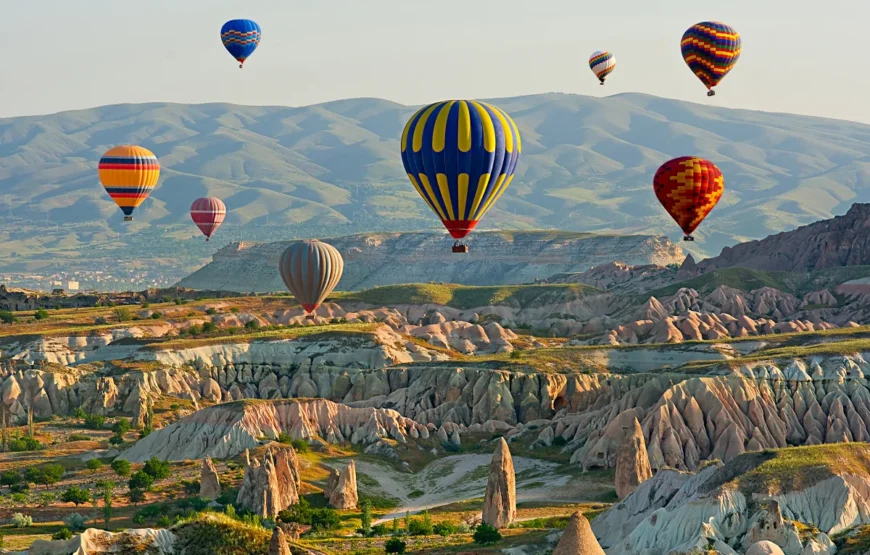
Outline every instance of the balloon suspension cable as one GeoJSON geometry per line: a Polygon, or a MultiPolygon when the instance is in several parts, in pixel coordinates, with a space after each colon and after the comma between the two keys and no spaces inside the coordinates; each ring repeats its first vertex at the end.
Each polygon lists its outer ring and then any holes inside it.
{"type": "Polygon", "coordinates": [[[695,240],[693,236],[689,235],[687,235],[683,237],[683,241],[688,241],[692,242],[695,240]]]}
{"type": "Polygon", "coordinates": [[[708,97],[712,97],[716,95],[715,91],[711,89],[711,90],[708,91],[707,94],[708,97]]]}
{"type": "Polygon", "coordinates": [[[605,83],[604,79],[602,79],[600,80],[600,84],[601,86],[605,85],[605,83]]]}

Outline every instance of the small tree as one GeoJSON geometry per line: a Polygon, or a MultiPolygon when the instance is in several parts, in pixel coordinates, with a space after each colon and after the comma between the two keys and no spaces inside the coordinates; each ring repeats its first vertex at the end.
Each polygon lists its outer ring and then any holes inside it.
{"type": "Polygon", "coordinates": [[[49,318],[49,314],[47,310],[43,309],[38,309],[34,314],[34,319],[37,320],[41,320],[49,318]]]}
{"type": "Polygon", "coordinates": [[[103,490],[103,512],[105,529],[108,529],[110,524],[113,511],[112,504],[112,497],[114,489],[114,483],[111,482],[104,485],[103,490]]]}
{"type": "Polygon", "coordinates": [[[361,513],[361,525],[362,533],[367,536],[371,533],[372,523],[372,508],[370,500],[367,499],[362,501],[360,505],[361,513]]]}
{"type": "Polygon", "coordinates": [[[50,486],[60,481],[64,473],[63,467],[60,464],[52,463],[30,467],[25,470],[24,478],[27,483],[33,483],[37,485],[50,486]]]}
{"type": "Polygon", "coordinates": [[[397,537],[394,537],[387,540],[384,545],[385,549],[385,553],[389,554],[394,553],[400,554],[405,553],[406,549],[406,543],[397,537]]]}
{"type": "Polygon", "coordinates": [[[56,494],[49,492],[42,492],[38,498],[38,504],[41,508],[45,508],[51,505],[57,498],[56,494]]]}
{"type": "Polygon", "coordinates": [[[112,470],[120,477],[129,477],[131,474],[132,467],[130,462],[123,459],[117,458],[111,462],[111,466],[112,470]]]}
{"type": "Polygon", "coordinates": [[[76,485],[65,490],[61,497],[61,501],[66,502],[71,502],[77,507],[82,504],[88,503],[91,499],[91,496],[88,490],[81,488],[76,485]]]}
{"type": "Polygon", "coordinates": [[[32,526],[33,520],[31,516],[20,513],[16,513],[12,516],[11,523],[14,528],[23,528],[32,526]]]}
{"type": "Polygon", "coordinates": [[[125,434],[131,430],[132,426],[129,419],[122,418],[113,424],[112,431],[117,435],[121,435],[125,434]]]}
{"type": "Polygon", "coordinates": [[[135,505],[145,500],[145,496],[143,489],[137,489],[133,488],[129,490],[128,496],[131,502],[135,505]]]}
{"type": "Polygon", "coordinates": [[[11,469],[0,473],[0,485],[11,486],[20,483],[22,479],[20,471],[11,469]]]}
{"type": "Polygon", "coordinates": [[[502,537],[498,529],[490,525],[484,523],[479,525],[478,525],[474,532],[473,537],[475,543],[480,544],[488,544],[500,541],[502,537]]]}
{"type": "Polygon", "coordinates": [[[86,465],[87,469],[91,470],[92,472],[96,472],[100,470],[103,466],[103,462],[96,458],[95,459],[91,459],[87,461],[86,465]]]}
{"type": "Polygon", "coordinates": [[[86,526],[87,521],[86,517],[78,513],[73,513],[64,518],[64,523],[66,527],[70,530],[74,532],[84,530],[86,526]]]}
{"type": "Polygon", "coordinates": [[[123,307],[118,307],[113,310],[113,314],[118,322],[124,322],[132,320],[132,315],[131,311],[127,308],[123,307]]]}
{"type": "Polygon", "coordinates": [[[7,311],[0,311],[0,321],[7,324],[11,324],[16,322],[17,320],[13,312],[7,311]]]}
{"type": "Polygon", "coordinates": [[[170,466],[168,462],[162,461],[155,457],[153,457],[147,461],[143,467],[142,471],[152,477],[156,481],[162,480],[168,478],[170,474],[170,466]]]}
{"type": "Polygon", "coordinates": [[[69,528],[63,527],[52,535],[52,540],[59,541],[65,541],[71,539],[73,534],[69,528]]]}
{"type": "Polygon", "coordinates": [[[105,416],[97,414],[87,414],[84,419],[84,425],[89,428],[97,430],[103,429],[106,420],[105,416]]]}
{"type": "Polygon", "coordinates": [[[392,522],[391,534],[394,536],[398,536],[400,529],[399,520],[397,519],[393,519],[392,522]]]}
{"type": "Polygon", "coordinates": [[[144,491],[148,490],[152,487],[154,480],[152,476],[143,471],[138,471],[132,475],[128,483],[130,490],[139,490],[144,491]]]}

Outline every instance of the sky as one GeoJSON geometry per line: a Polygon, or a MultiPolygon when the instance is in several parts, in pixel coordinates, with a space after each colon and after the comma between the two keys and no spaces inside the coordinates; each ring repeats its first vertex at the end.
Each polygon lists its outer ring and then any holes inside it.
{"type": "Polygon", "coordinates": [[[663,0],[614,0],[593,2],[578,0],[153,0],[137,3],[108,0],[30,0],[4,3],[0,50],[8,54],[0,71],[0,117],[41,114],[119,103],[166,102],[296,106],[354,97],[379,97],[414,106],[449,98],[494,98],[552,92],[602,96],[633,91],[727,107],[823,116],[870,123],[870,72],[865,71],[865,23],[870,16],[870,3],[865,0],[663,0]],[[679,45],[682,33],[694,23],[715,19],[733,26],[743,37],[743,53],[735,69],[723,80],[712,100],[681,59],[679,45]],[[223,48],[218,33],[226,19],[253,18],[264,30],[261,45],[242,70],[223,48]],[[586,63],[595,49],[614,52],[618,66],[602,88],[586,63]]]}

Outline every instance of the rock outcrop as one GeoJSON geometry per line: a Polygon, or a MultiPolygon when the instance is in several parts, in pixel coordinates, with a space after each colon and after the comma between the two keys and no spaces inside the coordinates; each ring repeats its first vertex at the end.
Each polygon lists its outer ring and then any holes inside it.
{"type": "Polygon", "coordinates": [[[355,509],[358,504],[358,497],[355,461],[351,460],[347,466],[340,471],[332,469],[325,492],[331,506],[335,508],[344,510],[355,509]]]}
{"type": "Polygon", "coordinates": [[[200,487],[200,498],[204,500],[214,500],[221,496],[221,488],[216,467],[210,457],[205,457],[202,462],[201,468],[200,487]]]}
{"type": "Polygon", "coordinates": [[[724,248],[719,256],[703,260],[697,264],[697,273],[705,273],[722,268],[738,267],[769,271],[781,271],[804,272],[844,266],[870,265],[870,204],[857,203],[852,205],[845,215],[803,226],[791,231],[772,235],[762,240],[752,241],[724,248]]]}
{"type": "Polygon", "coordinates": [[[785,555],[782,549],[774,543],[770,541],[759,541],[748,548],[745,555],[785,555]]]}
{"type": "Polygon", "coordinates": [[[28,551],[21,555],[91,555],[129,553],[147,553],[155,555],[170,555],[174,554],[175,535],[170,530],[158,529],[131,529],[114,533],[96,529],[88,529],[68,540],[52,541],[40,539],[35,540],[28,551]]]}
{"type": "Polygon", "coordinates": [[[273,531],[269,546],[269,555],[293,555],[287,543],[287,540],[281,526],[276,526],[273,531]]]}
{"type": "Polygon", "coordinates": [[[571,518],[568,523],[559,542],[551,555],[605,555],[605,554],[594,535],[588,521],[580,512],[576,512],[571,518]]]}
{"type": "Polygon", "coordinates": [[[515,474],[513,462],[507,442],[502,436],[498,441],[490,466],[484,500],[482,521],[497,528],[506,528],[516,519],[516,503],[515,474]]]}
{"type": "Polygon", "coordinates": [[[279,453],[277,457],[273,451],[269,449],[261,462],[255,459],[246,467],[242,484],[236,499],[236,506],[249,510],[263,518],[274,519],[280,511],[299,501],[298,489],[288,464],[288,457],[279,453]]]}
{"type": "Polygon", "coordinates": [[[384,437],[405,442],[409,437],[428,439],[429,433],[427,427],[402,416],[394,410],[352,407],[322,399],[305,401],[284,400],[229,403],[203,409],[151,434],[123,453],[122,457],[133,462],[142,462],[153,456],[171,461],[197,459],[209,456],[222,459],[235,456],[259,444],[259,438],[265,437],[278,438],[281,433],[287,433],[291,438],[308,440],[317,437],[336,443],[346,441],[356,444],[374,443],[384,437]]]}
{"type": "Polygon", "coordinates": [[[641,483],[652,477],[652,473],[642,430],[636,417],[632,426],[627,426],[623,428],[625,436],[616,459],[615,487],[618,498],[623,499],[636,490],[641,483]]]}
{"type": "MultiPolygon", "coordinates": [[[[684,256],[680,247],[663,237],[645,236],[600,236],[567,232],[479,231],[474,234],[471,251],[460,260],[443,247],[444,233],[419,232],[364,234],[330,239],[330,243],[342,253],[345,265],[339,289],[355,291],[379,286],[406,283],[442,282],[470,285],[496,285],[530,283],[535,279],[563,272],[578,272],[617,260],[630,264],[657,264],[662,266],[682,262],[684,256]]],[[[246,293],[284,291],[284,286],[274,270],[278,258],[289,242],[261,244],[245,242],[230,244],[213,255],[213,261],[182,280],[179,285],[195,289],[216,289],[246,293]]]]}

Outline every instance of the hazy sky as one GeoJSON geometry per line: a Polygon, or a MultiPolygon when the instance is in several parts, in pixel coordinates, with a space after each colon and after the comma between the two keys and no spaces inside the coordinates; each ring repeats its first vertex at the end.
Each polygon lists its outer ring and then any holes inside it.
{"type": "Polygon", "coordinates": [[[0,50],[6,54],[0,74],[0,117],[46,113],[115,103],[161,101],[195,103],[216,101],[258,105],[301,105],[352,97],[381,97],[407,104],[419,104],[448,98],[488,98],[558,91],[594,95],[639,92],[724,106],[809,114],[870,122],[870,74],[866,70],[866,23],[870,13],[868,0],[614,0],[604,1],[562,0],[151,0],[139,4],[112,0],[29,0],[3,3],[4,30],[0,35],[0,50]],[[683,62],[678,48],[682,33],[691,25],[702,20],[721,20],[736,28],[743,37],[743,56],[711,100],[683,62]],[[261,46],[241,70],[220,44],[219,27],[229,18],[254,18],[264,30],[261,46]],[[598,85],[586,62],[596,49],[609,49],[617,57],[617,68],[604,88],[598,85]]]}

